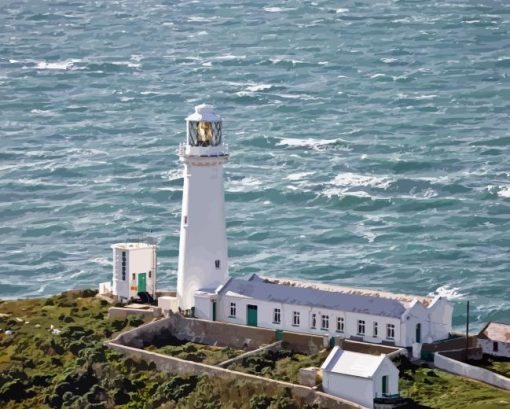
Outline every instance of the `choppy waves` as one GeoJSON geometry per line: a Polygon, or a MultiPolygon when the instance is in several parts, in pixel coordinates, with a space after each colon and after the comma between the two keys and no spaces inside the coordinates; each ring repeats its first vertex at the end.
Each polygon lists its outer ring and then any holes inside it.
{"type": "Polygon", "coordinates": [[[465,302],[470,299],[477,322],[508,317],[510,310],[509,260],[510,172],[508,124],[509,28],[507,16],[510,6],[504,2],[371,2],[271,4],[237,4],[216,0],[202,4],[109,2],[84,4],[31,2],[6,3],[0,17],[2,23],[0,65],[1,88],[0,211],[1,254],[0,297],[18,297],[50,294],[71,287],[94,285],[111,277],[110,243],[152,237],[158,241],[161,287],[175,287],[183,177],[175,149],[184,136],[184,119],[199,102],[213,103],[225,119],[224,128],[231,155],[225,170],[226,210],[232,275],[254,272],[413,293],[442,295],[455,302],[455,325],[463,324],[465,302]]]}

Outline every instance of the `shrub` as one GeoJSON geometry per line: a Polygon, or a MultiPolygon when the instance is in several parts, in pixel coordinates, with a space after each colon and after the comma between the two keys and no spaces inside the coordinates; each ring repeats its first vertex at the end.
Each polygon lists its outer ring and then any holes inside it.
{"type": "Polygon", "coordinates": [[[254,395],[250,400],[250,409],[267,409],[271,403],[272,402],[272,398],[265,395],[254,395]]]}

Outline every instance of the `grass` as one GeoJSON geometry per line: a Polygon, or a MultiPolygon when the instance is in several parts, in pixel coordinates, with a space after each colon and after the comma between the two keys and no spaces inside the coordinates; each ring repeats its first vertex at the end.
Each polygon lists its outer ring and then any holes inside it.
{"type": "MultiPolygon", "coordinates": [[[[268,409],[290,408],[303,409],[308,407],[304,402],[291,398],[288,390],[278,387],[270,387],[237,381],[229,381],[201,376],[184,376],[159,372],[151,365],[135,362],[106,348],[103,342],[123,331],[141,324],[141,320],[134,317],[112,322],[106,319],[109,304],[94,297],[95,291],[86,290],[70,292],[43,299],[0,301],[0,329],[15,331],[11,336],[0,331],[0,409],[34,408],[73,408],[96,409],[119,408],[123,409],[188,408],[206,409],[227,408],[268,409]],[[59,330],[59,334],[52,333],[51,325],[59,330]]],[[[236,351],[212,351],[206,359],[221,358],[236,351]]]]}
{"type": "Polygon", "coordinates": [[[402,396],[413,399],[418,407],[424,408],[475,409],[495,409],[510,408],[510,392],[504,391],[479,382],[468,379],[436,369],[420,368],[403,361],[400,365],[400,392],[402,396]]]}
{"type": "Polygon", "coordinates": [[[473,365],[479,366],[504,376],[510,378],[510,359],[501,357],[493,357],[485,355],[482,361],[474,361],[469,363],[473,365]]]}
{"type": "Polygon", "coordinates": [[[160,347],[150,346],[146,348],[148,350],[195,362],[198,362],[210,365],[216,365],[227,360],[238,356],[245,351],[228,348],[207,345],[191,342],[182,342],[175,340],[169,345],[160,347]]]}
{"type": "Polygon", "coordinates": [[[298,377],[299,369],[312,366],[320,366],[326,358],[330,351],[326,349],[316,354],[308,355],[293,353],[287,350],[270,351],[244,358],[238,362],[231,364],[228,369],[262,376],[278,380],[299,384],[298,377]]]}

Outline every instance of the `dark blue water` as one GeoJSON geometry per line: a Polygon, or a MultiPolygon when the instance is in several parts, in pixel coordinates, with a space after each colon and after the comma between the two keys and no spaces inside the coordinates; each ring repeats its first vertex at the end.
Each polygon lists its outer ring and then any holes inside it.
{"type": "Polygon", "coordinates": [[[223,116],[232,157],[226,168],[227,217],[231,275],[257,273],[423,294],[437,292],[450,296],[456,303],[455,324],[462,325],[464,302],[471,299],[477,323],[510,316],[510,148],[510,3],[503,1],[299,1],[293,2],[229,1],[30,1],[0,1],[0,298],[46,295],[77,286],[92,286],[111,277],[111,243],[150,236],[159,241],[160,287],[175,287],[182,182],[176,149],[184,134],[184,118],[200,102],[212,103],[223,116]]]}

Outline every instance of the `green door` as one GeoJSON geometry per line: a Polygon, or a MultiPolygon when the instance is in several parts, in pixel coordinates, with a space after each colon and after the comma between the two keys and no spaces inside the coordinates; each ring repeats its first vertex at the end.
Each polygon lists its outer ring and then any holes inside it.
{"type": "Polygon", "coordinates": [[[421,343],[421,323],[418,323],[416,326],[416,341],[417,343],[421,343]]]}
{"type": "Polygon", "coordinates": [[[146,273],[139,273],[138,276],[138,292],[146,292],[146,273]]]}
{"type": "Polygon", "coordinates": [[[216,321],[216,301],[213,301],[212,304],[212,320],[215,321],[216,321]]]}
{"type": "Polygon", "coordinates": [[[388,376],[386,375],[385,374],[382,378],[382,392],[383,396],[386,396],[388,393],[388,376]]]}
{"type": "Polygon", "coordinates": [[[257,306],[253,305],[248,305],[247,308],[247,325],[250,326],[257,326],[257,306]]]}

